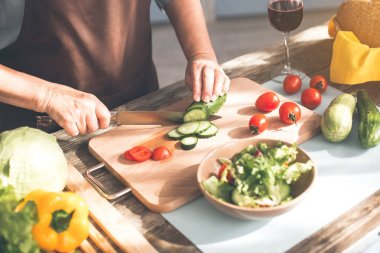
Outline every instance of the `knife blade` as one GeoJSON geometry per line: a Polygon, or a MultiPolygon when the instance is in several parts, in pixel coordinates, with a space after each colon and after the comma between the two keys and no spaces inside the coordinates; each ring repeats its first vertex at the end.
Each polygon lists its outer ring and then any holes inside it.
{"type": "MultiPolygon", "coordinates": [[[[111,115],[111,121],[113,121],[118,125],[169,125],[182,123],[183,117],[183,112],[169,111],[110,111],[111,115]]],[[[36,116],[37,128],[43,130],[48,131],[53,129],[55,130],[60,129],[58,125],[50,116],[46,115],[40,115],[36,116]]]]}
{"type": "Polygon", "coordinates": [[[177,124],[182,122],[183,112],[169,111],[115,111],[110,113],[112,114],[111,120],[115,121],[117,125],[164,125],[177,124]]]}

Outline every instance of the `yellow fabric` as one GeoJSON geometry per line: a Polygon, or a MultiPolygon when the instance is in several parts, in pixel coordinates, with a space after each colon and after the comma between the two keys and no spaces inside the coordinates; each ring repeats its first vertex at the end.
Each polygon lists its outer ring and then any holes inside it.
{"type": "Polygon", "coordinates": [[[335,83],[346,84],[350,85],[363,83],[371,81],[380,81],[380,48],[369,48],[367,45],[361,44],[357,37],[352,32],[346,31],[339,31],[335,39],[333,46],[333,50],[332,61],[330,67],[330,80],[335,83]]]}

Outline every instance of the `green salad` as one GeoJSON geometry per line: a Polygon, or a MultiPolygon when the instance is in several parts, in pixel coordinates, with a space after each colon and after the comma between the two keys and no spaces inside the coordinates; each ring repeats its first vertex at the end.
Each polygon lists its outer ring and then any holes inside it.
{"type": "Polygon", "coordinates": [[[215,197],[223,201],[245,207],[267,207],[276,206],[288,202],[293,198],[291,194],[291,185],[298,180],[302,174],[311,170],[314,166],[311,160],[304,163],[296,162],[297,150],[296,145],[288,146],[280,142],[273,147],[269,147],[266,143],[260,143],[255,146],[250,145],[240,152],[235,154],[231,159],[225,158],[219,158],[218,161],[221,165],[218,175],[213,175],[203,182],[204,189],[215,197]]]}

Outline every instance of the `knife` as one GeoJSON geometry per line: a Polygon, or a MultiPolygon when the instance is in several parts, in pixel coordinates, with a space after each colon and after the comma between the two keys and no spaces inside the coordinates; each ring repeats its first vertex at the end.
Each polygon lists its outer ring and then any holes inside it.
{"type": "MultiPolygon", "coordinates": [[[[177,124],[182,123],[183,116],[183,112],[169,111],[111,111],[111,121],[114,121],[118,125],[166,125],[177,124]]],[[[59,127],[55,121],[51,119],[49,115],[40,115],[36,116],[37,124],[37,128],[44,130],[55,129],[59,127]]]]}
{"type": "Polygon", "coordinates": [[[169,111],[112,111],[111,114],[111,120],[117,123],[117,125],[169,125],[175,123],[182,123],[183,116],[183,112],[169,111]]]}

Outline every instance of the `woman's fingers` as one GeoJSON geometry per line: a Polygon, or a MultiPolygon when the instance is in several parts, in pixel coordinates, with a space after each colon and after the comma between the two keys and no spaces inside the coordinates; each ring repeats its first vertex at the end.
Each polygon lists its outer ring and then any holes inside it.
{"type": "Polygon", "coordinates": [[[111,117],[111,115],[109,111],[105,105],[98,100],[98,102],[96,106],[95,112],[98,123],[98,126],[100,129],[104,129],[108,127],[110,123],[111,117]]]}
{"type": "Polygon", "coordinates": [[[205,102],[209,102],[212,96],[212,93],[213,91],[215,72],[213,68],[206,65],[206,66],[203,67],[202,80],[202,100],[205,102]]]}
{"type": "Polygon", "coordinates": [[[224,82],[224,73],[223,73],[218,70],[216,70],[215,73],[213,89],[212,97],[211,100],[213,101],[217,99],[217,97],[221,95],[224,82]]]}
{"type": "Polygon", "coordinates": [[[229,90],[230,81],[228,77],[224,72],[222,68],[214,61],[206,59],[198,59],[191,62],[189,62],[186,71],[185,79],[188,86],[192,87],[194,101],[198,101],[201,99],[205,102],[214,101],[216,98],[229,90]]]}
{"type": "Polygon", "coordinates": [[[109,125],[111,116],[109,111],[105,105],[95,96],[91,94],[82,92],[62,85],[56,85],[47,99],[47,101],[44,112],[48,113],[70,136],[75,136],[79,134],[84,134],[91,133],[101,128],[107,128],[109,125]]]}

